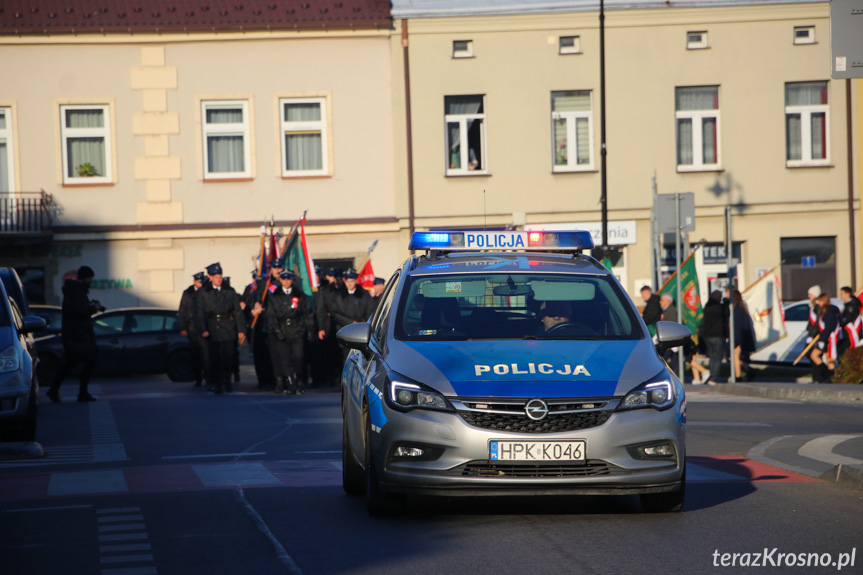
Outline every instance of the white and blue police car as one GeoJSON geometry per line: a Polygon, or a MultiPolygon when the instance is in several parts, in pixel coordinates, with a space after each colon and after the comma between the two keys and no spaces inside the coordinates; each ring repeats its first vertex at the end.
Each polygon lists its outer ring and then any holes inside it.
{"type": "MultiPolygon", "coordinates": [[[[426,251],[424,255],[411,257],[390,278],[372,320],[343,327],[336,336],[350,351],[341,376],[343,423],[343,489],[350,494],[365,494],[370,514],[394,511],[405,494],[439,495],[638,494],[646,511],[677,511],[683,506],[685,479],[685,399],[682,385],[660,356],[636,308],[612,273],[582,250],[595,247],[589,232],[438,231],[414,233],[409,249],[426,251]]],[[[659,347],[681,346],[692,334],[678,323],[657,322],[656,328],[659,347]]]]}

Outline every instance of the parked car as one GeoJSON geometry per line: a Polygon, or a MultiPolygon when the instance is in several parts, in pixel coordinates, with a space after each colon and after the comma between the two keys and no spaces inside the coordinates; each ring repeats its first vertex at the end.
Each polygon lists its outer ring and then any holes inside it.
{"type": "Polygon", "coordinates": [[[31,314],[23,283],[19,275],[15,269],[11,267],[0,267],[0,280],[4,285],[7,295],[14,300],[22,316],[30,316],[31,314]]]}
{"type": "MultiPolygon", "coordinates": [[[[810,304],[808,300],[804,300],[783,306],[787,336],[759,350],[751,355],[750,362],[758,364],[792,364],[799,355],[803,352],[806,347],[807,328],[809,320],[809,314],[810,304]]],[[[842,311],[844,304],[839,298],[831,298],[831,303],[842,311]]],[[[811,363],[808,357],[803,357],[796,365],[809,366],[811,363]]]]}
{"type": "Polygon", "coordinates": [[[39,332],[39,339],[47,337],[61,333],[62,329],[62,307],[53,305],[31,305],[30,310],[32,315],[40,317],[46,320],[47,325],[45,329],[39,332]]]}
{"type": "Polygon", "coordinates": [[[45,320],[38,317],[21,315],[17,305],[11,297],[7,295],[4,282],[0,282],[0,439],[16,441],[31,441],[35,439],[38,411],[38,382],[34,368],[35,360],[28,348],[26,336],[45,327],[45,320]]]}
{"type": "MultiPolygon", "coordinates": [[[[99,353],[95,375],[125,375],[139,373],[166,373],[172,381],[191,381],[193,377],[188,339],[179,334],[177,310],[153,308],[122,308],[101,313],[93,317],[96,340],[99,353]]],[[[63,363],[64,358],[61,334],[38,339],[40,359],[38,372],[41,382],[51,382],[63,363]]]]}

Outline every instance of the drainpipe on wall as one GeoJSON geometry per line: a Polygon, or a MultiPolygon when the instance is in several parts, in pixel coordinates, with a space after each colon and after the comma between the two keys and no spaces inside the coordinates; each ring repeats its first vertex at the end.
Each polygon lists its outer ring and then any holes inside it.
{"type": "Polygon", "coordinates": [[[854,211],[854,168],[852,118],[852,100],[851,79],[846,79],[846,101],[847,143],[848,179],[848,209],[850,240],[851,282],[852,287],[857,285],[856,272],[856,245],[854,211]]]}
{"type": "MultiPolygon", "coordinates": [[[[406,131],[408,191],[409,227],[409,231],[412,236],[415,228],[413,170],[412,139],[411,103],[410,84],[410,74],[408,40],[408,19],[402,20],[402,38],[404,69],[405,95],[406,131]]],[[[413,249],[410,254],[414,254],[413,249]]]]}

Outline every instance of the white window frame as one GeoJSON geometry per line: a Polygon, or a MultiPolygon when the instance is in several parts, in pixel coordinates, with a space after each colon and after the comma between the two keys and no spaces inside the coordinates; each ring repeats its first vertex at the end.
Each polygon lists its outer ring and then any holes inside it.
{"type": "Polygon", "coordinates": [[[686,35],[686,45],[687,49],[692,50],[704,49],[708,48],[708,35],[707,31],[688,31],[686,35]],[[690,37],[697,34],[701,36],[699,40],[694,40],[690,37]]]}
{"type": "Polygon", "coordinates": [[[815,44],[815,25],[810,25],[808,26],[798,26],[793,28],[793,44],[798,45],[815,44]],[[807,36],[802,36],[798,34],[800,32],[806,32],[807,36]]]}
{"type": "MultiPolygon", "coordinates": [[[[830,165],[830,131],[830,123],[829,104],[830,100],[829,87],[829,82],[827,82],[827,104],[815,105],[785,105],[786,141],[786,167],[806,167],[830,165]],[[788,153],[787,146],[787,117],[791,114],[799,114],[801,118],[801,160],[787,160],[788,153]],[[813,159],[811,141],[811,117],[813,113],[823,113],[825,118],[825,135],[823,144],[825,148],[825,158],[813,159]]],[[[785,84],[786,91],[788,86],[791,82],[785,84]]]]}
{"type": "Polygon", "coordinates": [[[474,58],[473,47],[473,40],[454,40],[452,44],[452,59],[467,58],[474,58]],[[465,49],[459,49],[458,45],[462,43],[465,45],[465,49]]]}
{"type": "Polygon", "coordinates": [[[581,54],[580,43],[580,36],[576,35],[571,36],[559,36],[559,55],[577,54],[581,54]],[[564,40],[572,40],[572,45],[564,45],[564,40]]]}
{"type": "Polygon", "coordinates": [[[5,128],[0,127],[0,139],[4,139],[6,143],[6,159],[8,171],[7,175],[8,179],[6,183],[7,193],[12,193],[16,191],[15,180],[15,153],[13,137],[12,114],[12,108],[9,106],[0,106],[0,110],[5,118],[5,128]]]}
{"type": "Polygon", "coordinates": [[[214,99],[201,100],[202,151],[203,159],[203,180],[217,180],[250,179],[252,174],[251,159],[251,129],[249,100],[241,99],[222,100],[214,99]],[[233,136],[241,135],[243,139],[244,170],[240,172],[212,172],[208,170],[209,162],[208,137],[223,135],[233,136]],[[232,109],[238,107],[242,109],[243,121],[239,123],[229,124],[207,124],[207,109],[232,109]]]}
{"type": "Polygon", "coordinates": [[[280,126],[281,172],[283,178],[297,177],[326,176],[330,174],[329,167],[329,134],[327,97],[280,97],[278,101],[279,108],[280,126]],[[322,168],[317,170],[289,170],[287,166],[287,150],[285,144],[285,136],[290,133],[297,133],[300,132],[319,132],[321,136],[321,146],[322,168]],[[287,121],[285,117],[285,104],[292,103],[300,104],[309,103],[320,104],[320,121],[287,121]]]}
{"type": "Polygon", "coordinates": [[[62,169],[63,184],[104,184],[113,182],[113,144],[111,138],[111,110],[109,104],[61,104],[60,109],[60,122],[62,169]],[[72,138],[103,138],[105,154],[104,163],[106,173],[101,176],[82,177],[78,176],[69,176],[68,140],[72,138]],[[72,128],[66,127],[66,111],[73,110],[95,110],[100,109],[103,115],[103,126],[91,128],[72,128]]]}
{"type": "MultiPolygon", "coordinates": [[[[699,110],[675,111],[675,162],[677,162],[677,152],[679,132],[678,127],[681,120],[690,119],[692,127],[692,164],[676,164],[678,172],[716,171],[722,170],[721,135],[721,127],[720,108],[707,110],[699,110]],[[704,163],[704,145],[703,122],[705,118],[714,118],[716,125],[716,163],[708,164],[704,163]]],[[[718,96],[720,86],[716,86],[718,96]]]]}
{"type": "Polygon", "coordinates": [[[551,115],[552,161],[552,173],[578,172],[595,170],[593,147],[594,138],[593,105],[593,90],[582,90],[590,92],[590,111],[567,111],[563,112],[553,111],[551,115]],[[567,165],[558,165],[555,161],[556,148],[555,135],[555,122],[559,119],[566,119],[567,147],[567,165]],[[577,164],[577,157],[578,142],[577,137],[577,120],[586,118],[588,122],[588,154],[589,160],[587,164],[577,164]]]}
{"type": "MultiPolygon", "coordinates": [[[[450,168],[450,150],[446,149],[446,176],[472,176],[488,174],[486,134],[486,116],[485,112],[473,114],[445,114],[444,123],[444,143],[447,148],[449,143],[448,127],[449,123],[458,123],[459,127],[460,153],[460,168],[450,168]],[[480,161],[481,169],[473,170],[469,169],[468,121],[475,120],[480,121],[480,161]]],[[[482,110],[485,110],[485,95],[480,95],[483,102],[482,110]]]]}

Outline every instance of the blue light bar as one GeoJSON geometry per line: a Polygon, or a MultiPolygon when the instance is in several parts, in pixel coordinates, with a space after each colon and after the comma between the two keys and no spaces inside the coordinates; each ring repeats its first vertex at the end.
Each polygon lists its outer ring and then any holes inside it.
{"type": "Polygon", "coordinates": [[[547,232],[543,231],[455,231],[414,232],[408,249],[415,250],[474,251],[569,251],[594,248],[594,243],[590,232],[581,230],[547,232]]]}

